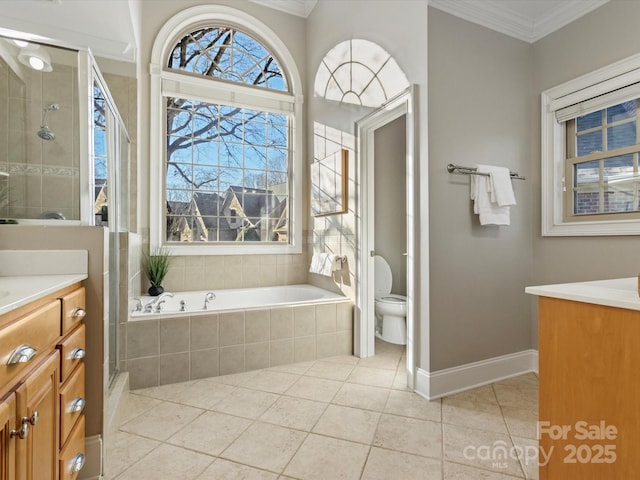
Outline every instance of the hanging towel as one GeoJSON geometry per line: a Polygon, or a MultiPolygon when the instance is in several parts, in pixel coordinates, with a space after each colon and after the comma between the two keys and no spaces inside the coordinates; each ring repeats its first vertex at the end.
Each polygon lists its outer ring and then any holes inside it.
{"type": "MultiPolygon", "coordinates": [[[[495,193],[496,189],[493,185],[491,176],[481,175],[471,175],[471,188],[470,195],[472,200],[474,200],[474,213],[479,214],[479,220],[481,225],[510,225],[510,208],[508,205],[502,206],[491,200],[493,192],[495,198],[495,193]]],[[[484,165],[478,165],[476,170],[480,173],[491,173],[491,169],[496,167],[484,165]]]]}
{"type": "Polygon", "coordinates": [[[332,276],[334,272],[341,269],[342,265],[342,260],[340,256],[334,254],[324,253],[314,253],[312,259],[309,272],[327,276],[332,276]]]}
{"type": "Polygon", "coordinates": [[[505,206],[516,205],[516,200],[514,195],[510,172],[508,168],[485,165],[478,165],[478,168],[485,172],[489,173],[490,177],[490,192],[491,202],[495,203],[499,206],[505,206]]]}

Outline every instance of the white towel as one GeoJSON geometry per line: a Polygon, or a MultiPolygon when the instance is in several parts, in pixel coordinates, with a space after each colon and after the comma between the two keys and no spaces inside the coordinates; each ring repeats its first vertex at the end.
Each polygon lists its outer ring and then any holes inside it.
{"type": "Polygon", "coordinates": [[[491,201],[501,206],[505,206],[516,205],[516,201],[513,190],[510,172],[508,168],[502,167],[483,165],[478,165],[478,167],[481,171],[489,173],[490,177],[490,193],[491,201]]]}
{"type": "Polygon", "coordinates": [[[314,253],[312,259],[309,272],[327,276],[332,276],[334,272],[341,269],[342,260],[340,256],[334,254],[324,253],[314,253]]]}
{"type": "MultiPolygon", "coordinates": [[[[481,225],[510,225],[510,207],[507,205],[501,206],[496,202],[492,202],[492,194],[497,199],[496,189],[493,184],[491,176],[481,175],[471,175],[471,190],[470,195],[472,200],[474,200],[474,213],[479,214],[479,220],[481,225]]],[[[483,165],[478,165],[476,170],[480,173],[487,173],[491,174],[493,168],[500,168],[483,165]]],[[[502,193],[505,188],[501,187],[499,196],[503,202],[507,195],[502,193]]],[[[505,169],[508,175],[510,170],[505,169]]],[[[515,204],[515,197],[512,202],[515,204]]],[[[506,201],[510,201],[507,197],[506,201]]],[[[509,182],[511,181],[509,176],[509,182]]]]}

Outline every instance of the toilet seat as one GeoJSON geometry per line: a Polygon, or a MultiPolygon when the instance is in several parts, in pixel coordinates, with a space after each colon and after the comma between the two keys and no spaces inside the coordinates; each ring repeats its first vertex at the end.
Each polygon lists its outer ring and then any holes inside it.
{"type": "Polygon", "coordinates": [[[407,299],[407,297],[405,296],[393,294],[387,294],[379,297],[375,297],[377,302],[393,304],[399,304],[406,303],[407,299]]]}

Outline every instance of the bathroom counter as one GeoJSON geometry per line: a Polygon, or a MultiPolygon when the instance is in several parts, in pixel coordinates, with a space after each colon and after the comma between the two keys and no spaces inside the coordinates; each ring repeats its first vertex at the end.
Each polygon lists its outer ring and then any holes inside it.
{"type": "Polygon", "coordinates": [[[534,295],[606,306],[640,311],[640,298],[638,294],[638,279],[634,277],[627,278],[569,283],[551,285],[535,286],[526,287],[525,292],[534,295]]]}
{"type": "Polygon", "coordinates": [[[0,276],[0,316],[49,294],[81,281],[87,278],[87,274],[66,274],[62,275],[37,275],[15,276],[0,276]]]}

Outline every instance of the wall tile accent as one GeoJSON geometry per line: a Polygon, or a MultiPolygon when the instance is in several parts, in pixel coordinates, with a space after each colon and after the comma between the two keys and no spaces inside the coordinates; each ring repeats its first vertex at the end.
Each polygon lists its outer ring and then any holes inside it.
{"type": "Polygon", "coordinates": [[[351,354],[353,343],[353,305],[349,302],[338,302],[327,305],[286,307],[282,308],[132,321],[121,325],[122,331],[126,333],[126,357],[120,362],[121,369],[129,371],[130,388],[134,389],[234,373],[317,359],[329,356],[351,354]],[[331,332],[316,334],[316,324],[321,325],[321,330],[335,329],[331,332]]]}

